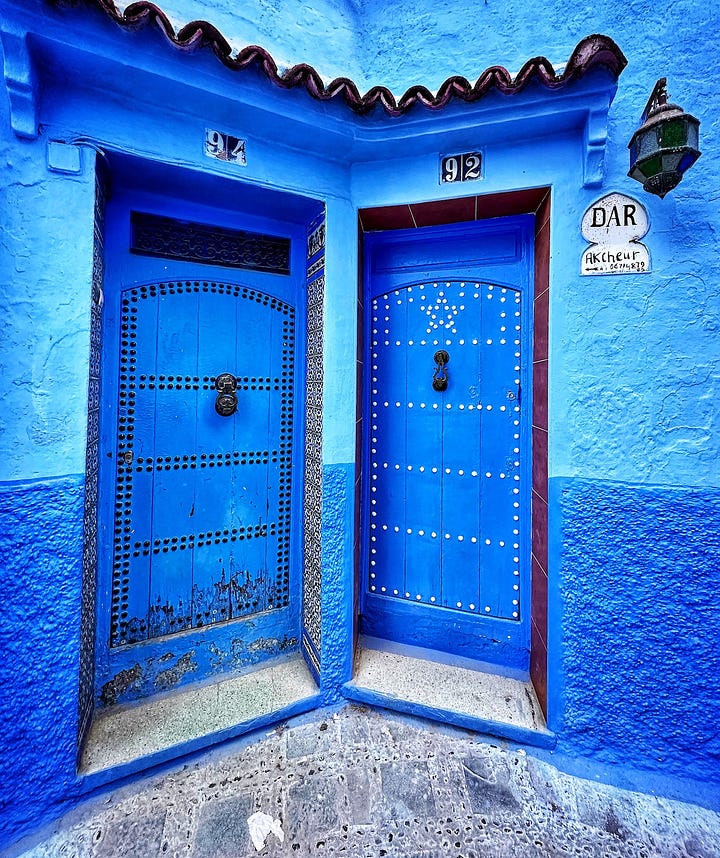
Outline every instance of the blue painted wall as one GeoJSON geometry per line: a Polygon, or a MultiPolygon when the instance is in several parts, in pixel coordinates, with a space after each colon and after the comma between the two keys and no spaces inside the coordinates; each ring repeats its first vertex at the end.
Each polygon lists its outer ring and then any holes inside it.
{"type": "Polygon", "coordinates": [[[45,140],[20,144],[10,130],[4,92],[0,98],[0,158],[3,165],[0,187],[0,209],[3,219],[2,252],[0,256],[0,312],[4,321],[0,370],[0,395],[5,405],[0,416],[3,453],[0,463],[0,480],[22,480],[84,472],[85,438],[90,313],[89,300],[92,266],[92,231],[79,231],[68,241],[68,223],[91,223],[94,201],[94,180],[89,169],[81,176],[62,176],[47,171],[45,140]]]}
{"type": "MultiPolygon", "coordinates": [[[[398,94],[417,81],[435,87],[451,73],[474,77],[496,61],[514,71],[537,53],[563,63],[581,36],[602,31],[616,39],[630,60],[609,113],[604,185],[583,189],[581,131],[538,120],[529,141],[520,129],[504,133],[479,118],[466,140],[488,147],[483,193],[546,185],[553,186],[550,331],[550,726],[558,735],[558,755],[619,780],[631,769],[661,791],[679,791],[678,783],[705,780],[707,801],[720,801],[720,647],[716,595],[720,587],[720,344],[719,149],[717,50],[702,34],[718,31],[720,11],[690,2],[538,2],[531,11],[497,0],[480,3],[405,3],[333,2],[245,4],[167,0],[174,21],[209,18],[239,46],[259,42],[282,64],[310,61],[327,78],[347,73],[361,85],[387,84],[398,94]],[[655,79],[667,74],[671,96],[700,118],[703,156],[680,186],[661,202],[627,178],[627,144],[655,79]],[[650,214],[651,275],[580,278],[580,218],[588,205],[610,189],[641,197],[650,214]]],[[[81,172],[68,176],[47,170],[46,140],[88,138],[97,146],[181,165],[242,190],[244,181],[314,197],[327,205],[325,325],[323,693],[326,702],[340,701],[338,688],[351,674],[356,388],[357,208],[442,198],[452,193],[436,183],[439,143],[378,144],[376,155],[352,163],[351,147],[301,130],[307,112],[342,130],[352,118],[342,106],[315,107],[304,93],[277,91],[252,74],[232,75],[207,54],[179,58],[163,40],[145,33],[124,34],[81,7],[58,13],[34,1],[7,5],[0,23],[56,34],[68,27],[87,54],[76,75],[44,74],[40,115],[44,128],[38,140],[19,140],[11,130],[8,94],[0,86],[0,306],[4,325],[0,346],[0,504],[3,559],[0,575],[7,620],[0,624],[2,755],[15,774],[0,784],[0,847],[53,818],[77,801],[84,788],[75,775],[84,448],[87,396],[94,176],[92,147],[81,147],[81,172]],[[245,170],[203,159],[199,144],[207,124],[231,131],[247,129],[249,163],[245,170]],[[114,63],[120,57],[144,70],[117,82],[114,63]],[[112,101],[101,90],[111,84],[121,89],[112,101]]],[[[517,100],[489,99],[488,115],[532,107],[533,93],[517,100]]],[[[461,108],[432,119],[446,133],[461,108]]],[[[43,58],[51,70],[64,61],[60,48],[43,58]]]]}
{"type": "Polygon", "coordinates": [[[556,729],[561,738],[558,751],[594,759],[609,766],[652,770],[717,785],[720,738],[717,728],[720,706],[717,674],[720,627],[718,596],[720,545],[720,490],[643,485],[597,480],[557,478],[550,482],[555,522],[552,534],[558,556],[553,582],[550,651],[556,655],[550,671],[556,682],[556,729]]]}
{"type": "Polygon", "coordinates": [[[74,777],[76,750],[80,626],[79,615],[82,545],[83,495],[82,478],[75,475],[23,482],[5,482],[0,485],[0,590],[3,600],[3,621],[0,625],[0,686],[2,693],[0,708],[0,753],[6,773],[0,793],[0,845],[64,810],[79,792],[74,777]]]}

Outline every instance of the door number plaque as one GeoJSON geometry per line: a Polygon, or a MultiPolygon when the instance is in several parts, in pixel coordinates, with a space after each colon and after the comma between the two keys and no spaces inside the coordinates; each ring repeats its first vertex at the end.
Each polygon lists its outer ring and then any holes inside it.
{"type": "Polygon", "coordinates": [[[440,165],[440,183],[446,183],[464,182],[481,179],[482,175],[482,154],[478,151],[446,156],[441,156],[440,165]]]}
{"type": "Polygon", "coordinates": [[[205,136],[204,151],[206,156],[231,163],[235,163],[244,166],[246,165],[246,140],[211,129],[206,129],[205,136]]]}

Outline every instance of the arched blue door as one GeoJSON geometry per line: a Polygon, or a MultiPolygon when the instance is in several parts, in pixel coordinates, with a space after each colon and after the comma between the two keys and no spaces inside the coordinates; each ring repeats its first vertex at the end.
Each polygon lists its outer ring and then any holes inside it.
{"type": "Polygon", "coordinates": [[[372,636],[521,667],[527,658],[528,449],[528,298],[526,291],[531,279],[527,218],[501,224],[374,235],[368,238],[368,317],[367,554],[361,630],[372,636]]]}
{"type": "Polygon", "coordinates": [[[303,354],[297,318],[304,263],[304,228],[246,218],[244,224],[203,208],[183,207],[184,220],[172,216],[178,207],[171,201],[137,195],[114,200],[108,211],[108,255],[104,346],[101,492],[103,548],[108,560],[98,619],[97,695],[105,702],[128,700],[298,649],[300,597],[299,516],[296,507],[303,491],[295,460],[301,447],[294,441],[303,400],[297,355],[303,354]]]}
{"type": "Polygon", "coordinates": [[[281,607],[288,604],[289,498],[292,399],[289,379],[293,376],[294,309],[265,292],[218,279],[168,280],[123,288],[121,300],[121,348],[118,423],[116,512],[110,645],[130,644],[281,607]],[[225,415],[218,413],[218,379],[224,372],[233,376],[231,395],[237,399],[236,411],[225,415]]]}

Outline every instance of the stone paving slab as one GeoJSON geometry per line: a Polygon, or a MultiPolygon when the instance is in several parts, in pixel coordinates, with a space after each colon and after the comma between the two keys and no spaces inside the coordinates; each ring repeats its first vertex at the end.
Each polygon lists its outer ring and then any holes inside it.
{"type": "Polygon", "coordinates": [[[271,731],[251,744],[236,743],[208,753],[193,763],[117,791],[68,814],[41,843],[22,853],[28,858],[117,858],[121,856],[208,858],[335,856],[350,858],[447,858],[575,856],[605,858],[720,858],[720,815],[699,807],[626,791],[572,777],[528,755],[487,744],[471,734],[356,706],[349,706],[334,714],[318,714],[271,731]],[[285,838],[283,845],[270,833],[264,848],[257,853],[248,834],[247,817],[259,810],[281,820],[285,838]]]}

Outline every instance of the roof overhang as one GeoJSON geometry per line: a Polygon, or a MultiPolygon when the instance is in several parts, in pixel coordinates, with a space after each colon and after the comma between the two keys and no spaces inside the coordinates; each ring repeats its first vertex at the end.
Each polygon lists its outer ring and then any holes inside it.
{"type": "Polygon", "coordinates": [[[474,83],[460,77],[451,77],[434,93],[422,86],[414,86],[398,99],[385,87],[374,87],[362,95],[352,81],[343,77],[324,85],[318,72],[309,65],[297,65],[281,73],[266,50],[252,46],[233,53],[226,39],[208,21],[193,22],[176,32],[163,12],[151,3],[137,2],[120,14],[110,0],[82,0],[74,4],[24,1],[0,24],[13,129],[19,137],[35,138],[41,125],[53,122],[52,101],[71,91],[129,100],[139,109],[156,110],[161,105],[197,113],[199,103],[208,117],[232,114],[238,127],[250,127],[257,136],[276,137],[281,119],[283,145],[311,151],[331,161],[370,161],[379,157],[400,157],[411,148],[415,154],[437,149],[437,135],[442,131],[445,146],[461,145],[471,130],[487,144],[580,130],[584,144],[584,185],[591,186],[601,183],[608,111],[627,60],[610,38],[596,34],[580,41],[560,74],[544,56],[529,60],[515,76],[497,65],[484,70],[474,83]]]}

